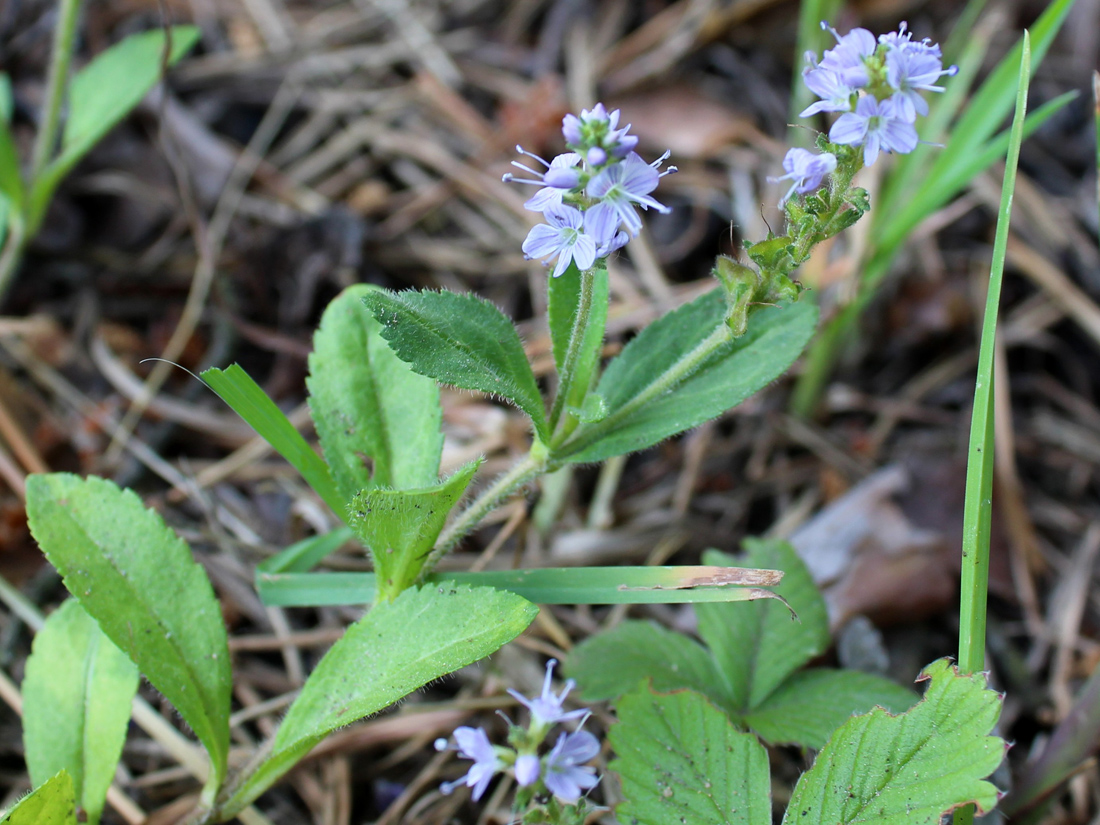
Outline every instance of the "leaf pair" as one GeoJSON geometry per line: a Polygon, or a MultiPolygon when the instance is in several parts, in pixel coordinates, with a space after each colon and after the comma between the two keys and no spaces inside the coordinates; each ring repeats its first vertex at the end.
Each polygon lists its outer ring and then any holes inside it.
{"type": "MultiPolygon", "coordinates": [[[[599,411],[580,423],[569,439],[551,451],[552,461],[591,462],[642,449],[724,413],[781,375],[796,359],[816,328],[817,309],[807,302],[759,310],[746,335],[731,341],[674,382],[668,378],[725,321],[726,304],[721,290],[715,290],[663,317],[644,329],[609,365],[595,388],[599,411]]],[[[443,292],[373,292],[364,298],[395,352],[418,372],[447,384],[505,397],[530,416],[537,436],[545,442],[549,428],[540,394],[514,325],[495,306],[475,296],[443,292]]],[[[579,295],[574,286],[556,283],[552,285],[550,322],[555,360],[561,368],[566,360],[567,341],[579,295]]],[[[577,409],[597,364],[607,305],[603,306],[590,328],[596,331],[581,345],[580,361],[565,403],[577,409]]],[[[597,273],[597,302],[606,300],[606,279],[597,273]]],[[[571,269],[557,281],[576,275],[571,269]]]]}
{"type": "MultiPolygon", "coordinates": [[[[747,540],[747,566],[782,569],[785,578],[774,589],[800,617],[795,622],[785,604],[771,599],[743,605],[712,603],[695,605],[700,635],[707,646],[650,622],[628,621],[577,646],[566,662],[566,669],[576,680],[585,701],[612,700],[634,689],[643,679],[650,679],[655,690],[663,691],[690,688],[707,696],[739,725],[745,726],[772,744],[789,743],[820,749],[834,729],[853,713],[864,711],[878,704],[897,711],[911,706],[914,694],[881,677],[852,671],[815,668],[798,672],[803,665],[826,650],[830,642],[825,604],[804,564],[788,543],[777,541],[747,540]]],[[[733,558],[711,550],[703,559],[708,564],[732,564],[733,558]]]]}
{"type": "MultiPolygon", "coordinates": [[[[27,485],[28,515],[32,533],[73,594],[104,633],[178,710],[209,753],[212,769],[204,801],[211,805],[227,774],[231,677],[226,634],[217,600],[201,567],[192,560],[189,547],[153,512],[144,508],[136,495],[102,479],[55,474],[30,476],[27,485]]],[[[236,813],[283,774],[329,732],[382,709],[426,683],[488,655],[519,634],[534,619],[535,607],[515,594],[440,582],[430,588],[405,590],[393,603],[376,608],[354,625],[326,654],[287,713],[265,761],[218,800],[223,818],[236,813]]],[[[54,677],[54,654],[41,659],[45,672],[30,675],[39,682],[54,677]]],[[[42,643],[48,650],[58,646],[49,634],[42,643]]],[[[64,618],[77,608],[65,608],[64,618]]]]}
{"type": "MultiPolygon", "coordinates": [[[[796,785],[784,817],[784,825],[811,823],[878,823],[882,825],[935,825],[946,812],[971,802],[985,813],[997,803],[998,790],[985,779],[1002,761],[1006,743],[990,734],[1000,712],[1001,697],[986,688],[983,675],[962,675],[945,659],[928,666],[920,678],[929,682],[923,699],[909,711],[894,717],[880,707],[850,719],[836,730],[796,785]]],[[[644,684],[622,698],[616,705],[619,721],[608,734],[618,757],[610,767],[620,773],[625,801],[615,810],[620,820],[645,825],[768,825],[772,820],[767,752],[752,734],[738,731],[721,710],[692,689],[662,695],[644,684]]]]}

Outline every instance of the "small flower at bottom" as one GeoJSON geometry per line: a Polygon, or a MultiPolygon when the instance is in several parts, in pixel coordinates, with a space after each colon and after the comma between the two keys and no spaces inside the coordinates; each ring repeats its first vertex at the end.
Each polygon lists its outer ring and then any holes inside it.
{"type": "Polygon", "coordinates": [[[597,251],[610,240],[604,235],[594,235],[593,230],[592,212],[584,213],[567,205],[562,204],[548,206],[544,214],[548,223],[533,227],[521,247],[527,259],[557,257],[552,277],[557,277],[566,271],[572,260],[582,272],[592,267],[597,257],[597,251]]]}
{"type": "MultiPolygon", "coordinates": [[[[452,782],[443,783],[440,788],[444,794],[450,794],[456,788],[464,784],[472,788],[472,798],[476,801],[483,795],[494,775],[505,767],[496,750],[490,742],[484,729],[462,726],[453,731],[459,753],[464,759],[474,760],[473,764],[465,775],[452,782]]],[[[435,744],[437,750],[447,749],[446,739],[438,739],[435,744]]]]}
{"type": "Polygon", "coordinates": [[[552,689],[552,676],[554,667],[558,662],[554,659],[550,659],[547,664],[541,693],[537,698],[529,699],[513,689],[508,689],[508,693],[530,710],[533,723],[538,726],[547,727],[559,722],[586,716],[589,712],[583,709],[563,712],[563,702],[576,683],[572,680],[568,680],[559,694],[555,695],[552,689]]]}
{"type": "Polygon", "coordinates": [[[792,185],[779,204],[781,209],[795,193],[804,194],[810,192],[821,186],[824,177],[835,170],[837,163],[835,155],[828,153],[816,154],[803,148],[791,148],[783,159],[783,165],[788,174],[768,180],[773,183],[785,180],[792,180],[792,185]]]}
{"type": "Polygon", "coordinates": [[[553,749],[546,757],[544,783],[549,791],[562,801],[571,804],[576,803],[583,792],[595,787],[599,780],[595,773],[595,769],[583,765],[599,753],[600,747],[597,738],[586,731],[578,731],[567,734],[561,734],[553,749]]]}

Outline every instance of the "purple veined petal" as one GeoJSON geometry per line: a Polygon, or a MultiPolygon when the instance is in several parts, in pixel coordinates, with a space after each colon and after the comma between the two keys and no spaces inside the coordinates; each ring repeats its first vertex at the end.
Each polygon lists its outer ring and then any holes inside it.
{"type": "Polygon", "coordinates": [[[831,128],[829,134],[829,140],[834,143],[855,146],[863,141],[867,133],[867,119],[855,113],[846,113],[841,115],[831,128]]]}
{"type": "Polygon", "coordinates": [[[561,734],[556,744],[546,758],[544,782],[549,790],[562,801],[572,804],[578,800],[582,792],[595,786],[598,782],[593,769],[582,765],[597,755],[599,751],[599,744],[593,735],[585,731],[578,731],[570,734],[561,734]]]}
{"type": "Polygon", "coordinates": [[[598,249],[597,254],[598,257],[604,257],[621,248],[627,244],[631,236],[626,232],[621,230],[616,232],[613,238],[598,249]]]}
{"type": "Polygon", "coordinates": [[[619,182],[622,187],[630,196],[635,197],[646,195],[657,187],[660,177],[659,173],[638,155],[632,152],[627,157],[622,165],[622,175],[619,182]]]}
{"type": "Polygon", "coordinates": [[[517,757],[514,767],[514,773],[518,785],[522,787],[528,787],[534,784],[538,780],[541,767],[540,761],[538,756],[534,754],[523,754],[517,757]]]}
{"type": "Polygon", "coordinates": [[[606,168],[590,179],[586,187],[586,194],[590,197],[598,200],[606,196],[611,189],[619,182],[622,174],[622,164],[616,164],[606,168]]]}
{"type": "Polygon", "coordinates": [[[583,213],[579,210],[571,206],[564,204],[560,204],[549,207],[544,214],[548,222],[553,226],[560,228],[580,229],[583,225],[583,213]]]}
{"type": "Polygon", "coordinates": [[[919,141],[915,126],[897,119],[885,121],[881,131],[881,140],[883,149],[902,154],[908,154],[915,149],[919,141]]]}
{"type": "Polygon", "coordinates": [[[866,143],[864,149],[864,164],[867,168],[872,165],[878,157],[880,146],[879,132],[868,132],[866,143]]]}
{"type": "Polygon", "coordinates": [[[592,237],[600,245],[605,244],[611,239],[618,227],[620,219],[614,207],[610,203],[602,202],[586,210],[584,224],[586,233],[592,237]]]}
{"type": "Polygon", "coordinates": [[[560,230],[545,224],[539,224],[531,229],[523,243],[521,248],[528,259],[539,259],[557,253],[561,248],[561,234],[560,230]]]}
{"type": "Polygon", "coordinates": [[[564,190],[551,187],[545,187],[537,191],[535,195],[524,203],[525,210],[543,213],[552,206],[558,206],[563,205],[563,200],[564,190]]]}
{"type": "Polygon", "coordinates": [[[563,118],[562,127],[562,134],[567,144],[574,145],[579,144],[583,137],[581,132],[582,122],[578,117],[572,114],[568,114],[563,118]]]}
{"type": "MultiPolygon", "coordinates": [[[[594,264],[596,259],[597,245],[594,239],[586,234],[582,234],[577,237],[572,249],[572,253],[573,259],[580,271],[584,271],[590,269],[594,264]]],[[[572,685],[572,683],[567,683],[566,693],[572,685]]]]}

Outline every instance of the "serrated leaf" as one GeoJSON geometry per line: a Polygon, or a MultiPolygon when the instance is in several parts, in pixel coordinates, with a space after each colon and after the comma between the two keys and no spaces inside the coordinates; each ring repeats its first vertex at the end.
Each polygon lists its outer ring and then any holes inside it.
{"type": "Polygon", "coordinates": [[[773,589],[789,603],[790,609],[777,600],[743,605],[704,604],[696,606],[700,634],[715,659],[727,687],[724,697],[731,710],[743,715],[760,704],[792,673],[830,645],[826,607],[804,563],[788,543],[776,540],[747,539],[744,543],[746,558],[736,558],[713,550],[704,555],[704,563],[774,568],[784,571],[783,581],[773,589]],[[792,619],[791,609],[798,615],[792,619]]]}
{"type": "Polygon", "coordinates": [[[856,671],[815,668],[793,674],[770,695],[743,717],[746,724],[758,735],[771,744],[794,744],[820,750],[835,730],[854,714],[867,712],[878,705],[891,712],[900,713],[910,708],[919,699],[914,693],[881,676],[856,671]]]}
{"type": "Polygon", "coordinates": [[[493,394],[508,399],[530,417],[540,438],[546,440],[546,416],[542,398],[515,326],[497,307],[476,295],[412,290],[395,293],[378,290],[366,295],[363,301],[382,325],[382,334],[399,357],[420,374],[457,387],[493,394]]]}
{"type": "Polygon", "coordinates": [[[607,405],[608,415],[598,423],[582,424],[554,456],[573,462],[592,462],[639,450],[719,416],[782,375],[794,362],[816,329],[817,309],[809,302],[760,309],[753,315],[746,334],[730,342],[681,383],[631,412],[623,412],[632,399],[660,380],[667,371],[725,322],[726,303],[721,290],[715,290],[664,316],[641,331],[608,366],[596,389],[607,405]]]}
{"type": "Polygon", "coordinates": [[[224,777],[227,765],[231,679],[227,639],[218,601],[202,568],[194,561],[189,547],[131,490],[122,490],[106,479],[59,473],[28,476],[26,488],[28,520],[32,533],[50,562],[61,572],[65,584],[106,635],[131,658],[150,682],[173,704],[209,752],[215,782],[224,777]]]}
{"type": "Polygon", "coordinates": [[[993,808],[999,796],[996,788],[986,779],[1002,761],[1006,745],[1002,739],[989,735],[999,715],[1002,697],[987,689],[983,674],[962,676],[945,658],[926,667],[921,678],[930,681],[922,700],[906,713],[893,717],[881,708],[853,718],[838,729],[797,784],[783,821],[787,825],[802,823],[875,823],[879,825],[937,825],[945,813],[972,802],[983,814],[993,808]]]}
{"type": "Polygon", "coordinates": [[[480,460],[465,465],[444,481],[431,487],[413,490],[368,489],[356,495],[350,510],[351,527],[372,553],[380,600],[392,600],[416,580],[451,510],[464,494],[480,464],[480,460]]]}
{"type": "Polygon", "coordinates": [[[75,797],[71,778],[65,771],[61,772],[20,800],[17,805],[0,818],[0,825],[77,825],[75,797]]]}
{"type": "Polygon", "coordinates": [[[620,822],[647,825],[765,825],[772,823],[768,755],[753,735],[735,730],[724,713],[709,703],[701,694],[686,690],[664,695],[644,686],[624,696],[615,706],[620,722],[610,728],[609,738],[618,756],[609,766],[620,774],[625,802],[615,808],[620,822]]]}
{"type": "Polygon", "coordinates": [[[138,671],[133,662],[106,637],[76,599],[70,599],[48,617],[42,629],[36,634],[21,687],[23,699],[23,738],[27,765],[33,785],[41,785],[64,769],[72,780],[76,797],[89,825],[98,824],[125,740],[132,701],[138,686],[138,671]]]}
{"type": "Polygon", "coordinates": [[[275,737],[269,758],[222,809],[224,819],[235,814],[272,784],[330,732],[384,708],[427,683],[493,653],[524,630],[536,616],[537,608],[522,598],[503,591],[442,583],[404,591],[391,603],[378,606],[350,628],[321,661],[290,708],[275,737]]]}
{"type": "Polygon", "coordinates": [[[310,395],[310,409],[331,475],[344,500],[348,502],[361,490],[377,487],[408,489],[427,487],[437,482],[443,442],[438,384],[416,372],[395,355],[381,335],[379,324],[364,306],[361,298],[377,287],[361,284],[347,288],[330,303],[314,336],[307,383],[310,395]]]}
{"type": "Polygon", "coordinates": [[[724,692],[723,681],[706,649],[683,635],[647,621],[625,621],[610,630],[588,637],[571,651],[565,662],[565,671],[579,684],[579,694],[584,701],[593,702],[614,699],[634,689],[645,679],[651,679],[653,690],[663,691],[690,688],[711,696],[721,696],[724,692]]]}
{"type": "Polygon", "coordinates": [[[201,373],[200,378],[229,406],[299,472],[310,486],[340,518],[346,520],[347,502],[341,497],[326,463],[314,450],[275,403],[237,363],[224,369],[210,368],[201,373]]]}
{"type": "MultiPolygon", "coordinates": [[[[60,154],[49,163],[32,187],[29,221],[32,232],[36,230],[59,182],[94,145],[135,108],[161,78],[165,51],[165,32],[157,29],[129,36],[97,56],[74,76],[68,91],[69,112],[63,131],[60,154]]],[[[172,66],[198,42],[201,32],[197,26],[185,25],[171,27],[171,44],[166,65],[172,66]]]]}

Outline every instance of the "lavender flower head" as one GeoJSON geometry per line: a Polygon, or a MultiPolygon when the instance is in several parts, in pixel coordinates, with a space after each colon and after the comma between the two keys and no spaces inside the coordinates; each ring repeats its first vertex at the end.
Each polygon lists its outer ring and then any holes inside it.
{"type": "Polygon", "coordinates": [[[557,723],[586,716],[589,711],[582,709],[563,712],[563,702],[576,683],[568,679],[559,695],[554,693],[552,687],[552,674],[557,661],[551,658],[547,664],[541,695],[533,699],[529,699],[513,689],[506,691],[529,710],[534,724],[540,726],[548,727],[557,723]]]}
{"type": "MultiPolygon", "coordinates": [[[[484,793],[494,775],[505,767],[496,750],[490,742],[484,729],[462,726],[453,731],[458,751],[463,758],[473,760],[473,764],[464,776],[452,782],[444,783],[441,787],[443,794],[450,794],[456,788],[464,784],[473,788],[472,798],[477,801],[484,793]]],[[[435,742],[436,750],[443,750],[448,747],[445,738],[435,742]]]]}
{"type": "Polygon", "coordinates": [[[773,183],[785,180],[792,180],[792,185],[780,202],[780,209],[795,193],[804,194],[815,190],[822,185],[824,177],[835,170],[837,163],[836,156],[831,153],[815,154],[808,150],[800,148],[791,148],[783,159],[783,165],[788,174],[775,178],[768,178],[773,183]]]}
{"type": "Polygon", "coordinates": [[[584,791],[591,789],[598,783],[594,768],[583,766],[599,753],[600,748],[597,738],[587,731],[577,731],[572,733],[560,735],[554,747],[546,758],[546,775],[544,781],[548,789],[561,800],[570,803],[575,803],[584,791]]]}
{"type": "Polygon", "coordinates": [[[892,98],[879,102],[872,96],[864,96],[858,101],[855,112],[842,114],[831,129],[828,137],[833,143],[855,146],[864,145],[864,166],[873,165],[880,151],[906,153],[911,152],[918,143],[917,132],[912,122],[906,119],[902,105],[892,98]]]}
{"type": "Polygon", "coordinates": [[[580,116],[569,114],[563,120],[562,133],[570,150],[548,161],[517,146],[518,152],[535,162],[537,166],[514,160],[512,165],[529,174],[531,178],[517,178],[514,173],[504,174],[503,181],[538,186],[538,191],[523,205],[529,210],[543,214],[548,224],[533,227],[522,245],[526,257],[543,259],[557,278],[573,263],[581,270],[589,269],[599,260],[625,245],[629,238],[638,234],[643,226],[635,207],[666,213],[670,210],[651,196],[661,177],[675,171],[675,166],[659,171],[668,153],[649,165],[634,151],[639,139],[629,133],[630,125],[619,128],[620,110],[608,111],[601,103],[588,110],[582,110],[580,116]]]}

